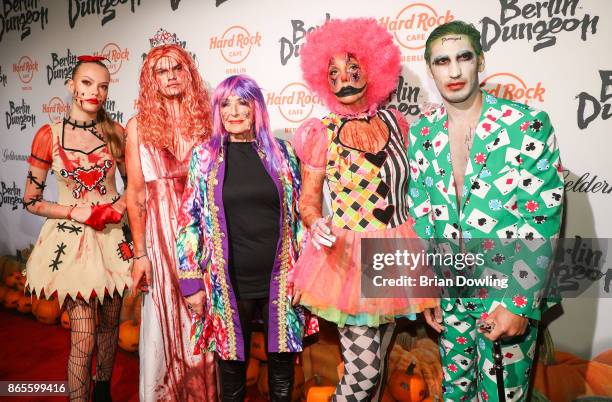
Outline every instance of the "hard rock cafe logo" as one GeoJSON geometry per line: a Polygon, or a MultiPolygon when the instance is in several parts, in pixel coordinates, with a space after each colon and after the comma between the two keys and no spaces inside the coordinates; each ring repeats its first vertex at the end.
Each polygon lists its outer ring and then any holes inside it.
{"type": "MultiPolygon", "coordinates": [[[[13,72],[17,74],[19,79],[22,83],[26,85],[30,83],[33,78],[35,73],[38,72],[38,62],[32,59],[28,56],[22,56],[17,63],[14,63],[12,67],[13,72]]],[[[31,90],[31,87],[27,88],[31,90]]]]}
{"type": "Polygon", "coordinates": [[[501,8],[499,22],[487,16],[482,19],[481,40],[482,47],[484,51],[490,50],[492,46],[500,40],[504,42],[515,40],[526,40],[533,44],[533,52],[553,46],[557,43],[556,35],[562,32],[571,32],[579,29],[581,33],[581,39],[586,42],[588,34],[596,34],[599,16],[592,16],[587,13],[576,19],[576,10],[585,8],[578,7],[580,0],[554,0],[526,2],[519,6],[519,0],[499,0],[501,8]]]}
{"type": "Polygon", "coordinates": [[[7,82],[7,78],[6,74],[4,74],[2,70],[2,66],[0,66],[0,82],[4,88],[5,87],[6,87],[7,82]]]}
{"type": "Polygon", "coordinates": [[[279,92],[270,92],[266,94],[266,103],[268,107],[276,107],[283,118],[290,123],[300,123],[307,119],[312,114],[315,104],[323,105],[322,100],[316,95],[312,93],[306,85],[300,82],[293,82],[288,84],[279,92]]]}
{"type": "Polygon", "coordinates": [[[612,115],[612,70],[601,70],[599,71],[601,82],[600,93],[598,98],[586,92],[582,92],[577,95],[578,102],[577,123],[580,129],[586,129],[590,123],[599,117],[603,120],[608,120],[612,115]]]}
{"type": "Polygon", "coordinates": [[[58,123],[62,120],[64,116],[67,116],[70,110],[70,105],[63,102],[61,98],[57,97],[53,97],[46,103],[42,105],[42,112],[48,114],[50,122],[54,123],[58,123]]]}
{"type": "Polygon", "coordinates": [[[506,99],[529,105],[532,102],[543,103],[546,90],[542,85],[542,82],[538,82],[534,85],[528,85],[522,78],[512,73],[503,72],[490,75],[481,81],[480,86],[485,89],[488,93],[497,97],[506,99]]]}
{"type": "MultiPolygon", "coordinates": [[[[292,30],[292,34],[290,38],[283,37],[279,40],[280,44],[280,60],[282,65],[285,66],[291,57],[299,57],[299,44],[305,37],[308,32],[310,32],[319,27],[320,26],[305,27],[305,24],[303,20],[294,19],[291,20],[292,30]]],[[[330,13],[325,13],[325,22],[329,21],[331,17],[330,13]]]]}
{"type": "Polygon", "coordinates": [[[21,206],[23,206],[23,194],[22,189],[18,187],[13,180],[12,185],[2,181],[0,184],[0,208],[6,205],[10,206],[12,210],[16,210],[21,206]]]}
{"type": "MultiPolygon", "coordinates": [[[[121,68],[124,61],[129,61],[129,50],[126,48],[122,49],[118,44],[112,42],[105,45],[100,52],[94,52],[94,55],[99,56],[104,56],[107,60],[105,63],[111,75],[115,75],[121,68]]],[[[111,81],[115,82],[118,80],[113,80],[111,81]]]]}
{"type": "Polygon", "coordinates": [[[395,36],[397,43],[401,46],[409,50],[422,50],[425,46],[425,42],[431,30],[440,25],[451,21],[455,18],[450,9],[444,10],[437,10],[425,3],[411,3],[401,9],[395,17],[387,16],[379,18],[379,23],[395,36]]]}
{"type": "Polygon", "coordinates": [[[55,80],[61,80],[63,83],[71,77],[72,70],[77,62],[77,55],[69,49],[66,49],[66,55],[60,55],[57,53],[51,53],[51,63],[46,66],[47,76],[47,81],[49,86],[55,80]]]}
{"type": "Polygon", "coordinates": [[[244,27],[235,25],[228,28],[220,37],[216,36],[210,37],[209,44],[209,49],[212,50],[220,49],[221,55],[226,62],[233,64],[238,64],[242,62],[247,58],[254,47],[261,47],[261,41],[262,37],[260,31],[252,34],[244,27]]]}
{"type": "Polygon", "coordinates": [[[39,6],[39,0],[16,1],[6,0],[2,2],[2,9],[0,15],[0,43],[5,33],[12,32],[21,32],[20,39],[23,40],[31,34],[31,25],[35,23],[39,23],[43,31],[48,23],[48,15],[49,9],[46,7],[39,6]]]}
{"type": "Polygon", "coordinates": [[[32,110],[30,105],[26,103],[24,99],[22,99],[21,104],[17,104],[13,101],[9,101],[9,110],[5,113],[6,117],[6,125],[7,129],[11,129],[11,127],[15,126],[19,126],[21,131],[25,130],[29,126],[34,127],[36,123],[36,116],[30,111],[32,110]]]}

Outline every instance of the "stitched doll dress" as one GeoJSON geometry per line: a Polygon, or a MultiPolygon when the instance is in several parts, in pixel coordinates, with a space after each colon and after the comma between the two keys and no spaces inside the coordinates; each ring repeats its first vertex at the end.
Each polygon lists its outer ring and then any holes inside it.
{"type": "MultiPolygon", "coordinates": [[[[130,232],[125,220],[115,224],[107,224],[104,230],[98,231],[87,225],[67,219],[46,218],[27,264],[27,285],[34,294],[49,297],[56,294],[61,305],[66,297],[75,298],[80,297],[86,300],[95,296],[102,302],[105,294],[113,294],[115,290],[121,294],[131,283],[129,264],[133,255],[130,232]]],[[[33,140],[32,155],[29,159],[30,165],[51,169],[57,181],[58,204],[82,206],[110,203],[119,198],[115,183],[116,163],[105,142],[88,152],[64,147],[64,123],[60,123],[42,126],[33,140]]]]}

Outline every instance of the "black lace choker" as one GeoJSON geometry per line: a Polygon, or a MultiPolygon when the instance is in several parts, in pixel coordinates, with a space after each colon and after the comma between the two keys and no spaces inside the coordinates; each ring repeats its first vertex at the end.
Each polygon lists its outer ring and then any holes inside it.
{"type": "Polygon", "coordinates": [[[74,120],[68,117],[69,118],[64,118],[64,123],[70,124],[72,127],[86,129],[90,128],[95,127],[98,122],[97,120],[85,121],[74,120]]]}

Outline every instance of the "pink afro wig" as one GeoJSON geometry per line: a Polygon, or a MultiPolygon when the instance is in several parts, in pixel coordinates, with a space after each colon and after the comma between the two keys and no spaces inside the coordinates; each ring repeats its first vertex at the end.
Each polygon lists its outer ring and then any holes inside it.
{"type": "Polygon", "coordinates": [[[368,81],[365,95],[369,112],[381,104],[396,87],[401,68],[400,61],[401,57],[399,48],[395,45],[391,34],[373,18],[353,18],[341,20],[330,20],[319,28],[307,34],[306,39],[300,50],[301,65],[304,79],[312,91],[319,95],[332,112],[344,114],[354,114],[361,111],[352,110],[337,100],[330,88],[328,77],[328,68],[330,59],[335,55],[349,53],[355,56],[368,77],[368,81]]]}

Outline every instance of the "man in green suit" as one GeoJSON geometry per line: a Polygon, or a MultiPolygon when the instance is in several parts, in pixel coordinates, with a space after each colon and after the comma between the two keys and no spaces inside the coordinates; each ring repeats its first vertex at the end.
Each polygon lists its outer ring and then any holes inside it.
{"type": "Polygon", "coordinates": [[[548,115],[522,104],[494,97],[479,88],[478,73],[484,71],[484,57],[480,43],[480,33],[471,25],[458,20],[436,27],[426,42],[425,58],[429,75],[433,78],[443,100],[442,106],[421,116],[410,128],[409,156],[411,173],[409,192],[411,211],[416,222],[415,229],[421,238],[434,239],[439,249],[457,254],[468,252],[481,253],[484,263],[461,270],[456,266],[443,268],[438,273],[447,278],[462,276],[503,279],[508,286],[486,286],[452,289],[453,296],[441,299],[440,308],[424,312],[427,322],[439,332],[444,378],[444,401],[483,400],[498,400],[498,391],[503,391],[506,402],[526,399],[541,310],[552,252],[552,242],[559,234],[563,201],[563,179],[557,145],[548,115]],[[493,343],[500,339],[503,358],[503,374],[497,374],[494,368],[493,343]],[[503,375],[504,389],[498,389],[499,378],[503,375]]]}

